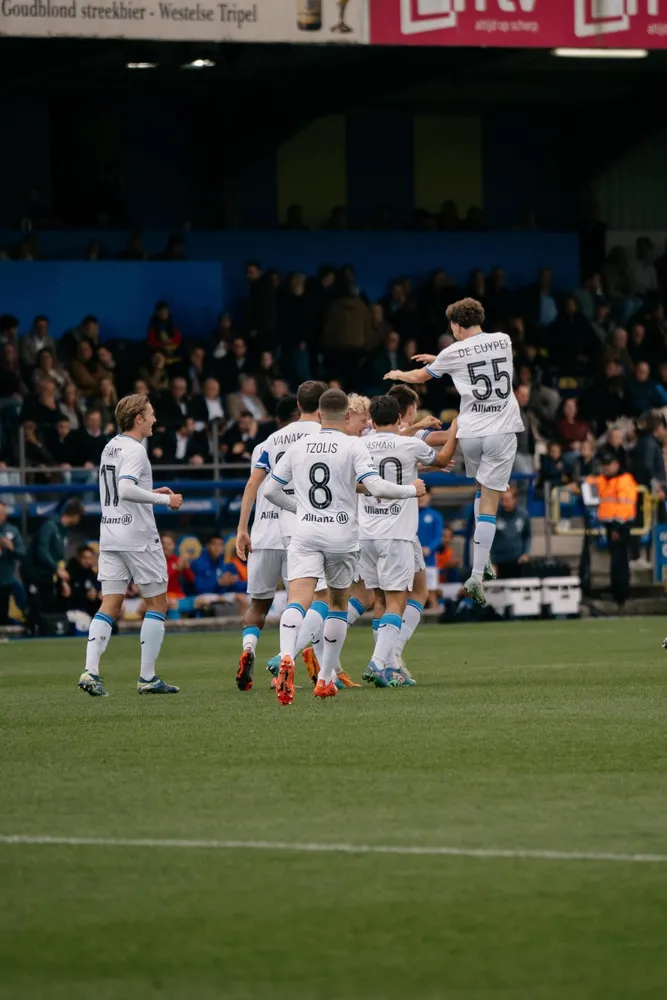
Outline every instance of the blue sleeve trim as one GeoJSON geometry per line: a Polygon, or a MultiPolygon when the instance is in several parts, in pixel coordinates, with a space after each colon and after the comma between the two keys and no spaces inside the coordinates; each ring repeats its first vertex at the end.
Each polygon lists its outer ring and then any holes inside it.
{"type": "Polygon", "coordinates": [[[373,471],[369,471],[362,474],[362,475],[357,477],[357,482],[360,483],[366,478],[370,476],[375,476],[379,474],[374,470],[373,471]]]}
{"type": "Polygon", "coordinates": [[[119,481],[123,479],[128,479],[132,480],[135,484],[138,484],[138,480],[135,476],[129,475],[123,475],[119,477],[119,481]]]}
{"type": "Polygon", "coordinates": [[[267,451],[263,451],[260,455],[255,465],[255,468],[260,468],[265,470],[270,473],[271,469],[271,466],[269,457],[267,451]]]}
{"type": "Polygon", "coordinates": [[[272,473],[272,478],[283,486],[288,485],[288,481],[283,480],[274,473],[272,473]]]}
{"type": "Polygon", "coordinates": [[[427,365],[425,369],[429,375],[434,378],[439,379],[442,377],[441,374],[439,374],[434,371],[427,365]]]}

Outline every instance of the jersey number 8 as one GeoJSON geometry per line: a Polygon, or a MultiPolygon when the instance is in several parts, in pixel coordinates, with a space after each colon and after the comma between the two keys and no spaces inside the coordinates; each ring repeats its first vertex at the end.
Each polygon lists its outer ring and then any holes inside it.
{"type": "Polygon", "coordinates": [[[323,510],[330,506],[333,498],[332,493],[328,485],[330,478],[330,468],[325,464],[320,462],[312,465],[310,469],[309,476],[311,487],[309,491],[309,502],[314,509],[323,510]]]}

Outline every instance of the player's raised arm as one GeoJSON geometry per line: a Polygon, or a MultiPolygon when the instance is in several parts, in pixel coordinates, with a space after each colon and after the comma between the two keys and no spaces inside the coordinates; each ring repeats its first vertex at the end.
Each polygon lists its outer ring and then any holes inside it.
{"type": "MultiPolygon", "coordinates": [[[[434,464],[437,468],[447,468],[453,458],[457,445],[457,432],[458,424],[456,418],[452,423],[447,431],[441,433],[447,436],[441,447],[436,453],[434,464]]],[[[427,442],[433,444],[430,440],[430,434],[427,442]]]]}
{"type": "Polygon", "coordinates": [[[415,384],[424,383],[434,377],[429,371],[427,367],[420,368],[409,371],[393,370],[385,374],[384,380],[389,380],[415,384]]]}

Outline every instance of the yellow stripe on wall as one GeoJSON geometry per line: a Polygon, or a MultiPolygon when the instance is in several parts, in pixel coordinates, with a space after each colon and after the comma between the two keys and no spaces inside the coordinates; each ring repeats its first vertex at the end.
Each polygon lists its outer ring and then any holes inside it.
{"type": "Polygon", "coordinates": [[[422,208],[435,212],[439,210],[443,201],[453,199],[457,204],[460,216],[464,216],[471,205],[482,207],[482,178],[481,123],[479,119],[466,117],[415,116],[414,128],[415,207],[422,208]]]}
{"type": "Polygon", "coordinates": [[[347,195],[346,164],[346,125],[344,116],[329,116],[315,121],[279,148],[277,158],[278,208],[279,223],[283,223],[289,204],[296,203],[303,207],[305,223],[318,228],[328,217],[334,205],[346,205],[347,195]]]}

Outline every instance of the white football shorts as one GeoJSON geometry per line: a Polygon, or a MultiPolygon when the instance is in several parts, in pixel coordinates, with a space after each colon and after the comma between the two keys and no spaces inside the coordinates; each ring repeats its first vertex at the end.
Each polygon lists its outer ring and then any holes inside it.
{"type": "Polygon", "coordinates": [[[288,551],[288,581],[307,578],[314,578],[318,579],[317,590],[323,589],[320,585],[323,579],[326,586],[341,590],[351,587],[356,573],[359,557],[359,551],[342,553],[313,551],[297,548],[292,545],[288,551]]]}
{"type": "Polygon", "coordinates": [[[283,549],[259,549],[248,553],[248,593],[253,599],[268,600],[274,597],[279,581],[287,579],[287,552],[283,549]]]}
{"type": "Polygon", "coordinates": [[[413,541],[383,538],[381,539],[363,539],[360,544],[361,550],[359,565],[359,572],[368,589],[380,588],[384,591],[410,591],[413,585],[415,566],[413,541]]]}
{"type": "MultiPolygon", "coordinates": [[[[316,593],[323,591],[327,589],[327,584],[322,574],[318,580],[315,589],[316,593]]],[[[282,540],[286,551],[288,551],[290,546],[291,538],[289,537],[283,536],[282,540]]],[[[286,578],[289,580],[289,576],[286,578]]]]}
{"type": "Polygon", "coordinates": [[[151,598],[166,593],[168,576],[166,560],[161,546],[148,548],[143,551],[128,552],[114,551],[100,551],[98,563],[98,577],[103,595],[124,595],[131,580],[135,582],[144,598],[151,598]]]}
{"type": "Polygon", "coordinates": [[[412,541],[414,557],[414,575],[425,570],[425,562],[422,547],[418,537],[417,537],[412,541]]]}
{"type": "Polygon", "coordinates": [[[433,566],[428,566],[426,569],[426,583],[428,591],[437,591],[439,587],[439,572],[437,567],[433,566]]]}
{"type": "Polygon", "coordinates": [[[459,443],[464,457],[466,474],[470,478],[474,478],[483,486],[501,492],[507,491],[517,449],[517,435],[513,432],[502,434],[492,435],[480,438],[460,438],[459,443]]]}

